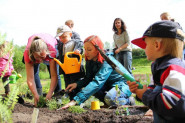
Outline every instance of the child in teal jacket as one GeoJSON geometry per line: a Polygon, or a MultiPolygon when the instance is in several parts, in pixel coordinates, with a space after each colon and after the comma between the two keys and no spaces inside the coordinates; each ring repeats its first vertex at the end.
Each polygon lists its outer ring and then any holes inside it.
{"type": "MultiPolygon", "coordinates": [[[[131,96],[131,91],[130,91],[125,79],[112,68],[103,58],[100,54],[98,50],[94,47],[95,44],[98,45],[101,50],[103,50],[103,44],[99,37],[93,35],[84,40],[84,46],[85,51],[86,67],[86,73],[85,77],[81,80],[69,85],[66,89],[70,92],[75,89],[78,88],[83,89],[79,92],[78,92],[71,102],[65,105],[62,109],[65,109],[73,105],[80,104],[86,101],[89,97],[93,95],[101,101],[106,103],[109,106],[116,105],[129,105],[130,101],[129,97],[131,96]],[[115,88],[116,85],[118,85],[118,90],[120,91],[120,95],[117,95],[117,91],[115,88]],[[116,102],[116,101],[120,103],[118,104],[116,102]]],[[[120,69],[124,67],[112,56],[114,55],[109,53],[108,56],[114,63],[118,65],[120,69]]]]}

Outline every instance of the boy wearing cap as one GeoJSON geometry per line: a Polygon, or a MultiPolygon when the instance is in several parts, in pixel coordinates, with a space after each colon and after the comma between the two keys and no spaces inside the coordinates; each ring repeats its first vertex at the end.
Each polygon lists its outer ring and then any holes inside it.
{"type": "Polygon", "coordinates": [[[184,34],[181,27],[177,23],[170,21],[159,21],[150,26],[145,32],[142,38],[136,39],[131,42],[136,45],[145,50],[146,55],[148,60],[154,61],[151,66],[153,78],[153,82],[147,87],[143,85],[143,89],[137,89],[138,85],[134,82],[127,82],[132,93],[136,93],[137,97],[142,100],[143,103],[147,106],[153,111],[154,119],[154,123],[169,122],[181,122],[185,121],[185,63],[182,59],[182,55],[184,40],[184,34]]]}
{"type": "MultiPolygon", "coordinates": [[[[60,42],[58,43],[59,59],[63,64],[64,60],[64,55],[68,52],[74,52],[78,54],[82,54],[83,52],[83,42],[80,40],[76,41],[76,40],[71,39],[72,33],[71,29],[66,25],[62,25],[64,26],[60,26],[57,30],[57,34],[56,37],[59,37],[60,42]]],[[[64,75],[65,87],[66,87],[70,84],[75,82],[84,76],[84,70],[83,65],[81,65],[81,69],[79,73],[69,74],[65,74],[63,70],[60,67],[59,71],[61,75],[62,74],[64,75]]],[[[72,99],[76,94],[76,92],[72,92],[71,94],[70,92],[70,98],[72,99]]]]}

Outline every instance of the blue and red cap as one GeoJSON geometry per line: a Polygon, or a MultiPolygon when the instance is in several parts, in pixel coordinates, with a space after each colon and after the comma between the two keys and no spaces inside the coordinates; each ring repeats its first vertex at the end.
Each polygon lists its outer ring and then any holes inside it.
{"type": "Polygon", "coordinates": [[[170,21],[168,20],[162,20],[164,21],[159,21],[153,24],[147,29],[143,35],[143,37],[136,39],[132,40],[131,42],[141,48],[144,49],[146,48],[146,44],[144,40],[144,38],[149,37],[153,37],[170,38],[175,38],[181,40],[179,41],[184,41],[184,38],[182,28],[179,24],[180,23],[170,21]]]}

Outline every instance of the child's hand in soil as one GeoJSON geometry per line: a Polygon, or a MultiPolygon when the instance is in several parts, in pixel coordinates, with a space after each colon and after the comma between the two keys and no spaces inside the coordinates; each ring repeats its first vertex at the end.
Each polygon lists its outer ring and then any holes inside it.
{"type": "MultiPolygon", "coordinates": [[[[73,106],[77,104],[76,101],[73,100],[61,108],[62,109],[66,109],[70,107],[71,106],[73,106]]],[[[59,109],[59,110],[60,110],[61,109],[59,109]]]]}

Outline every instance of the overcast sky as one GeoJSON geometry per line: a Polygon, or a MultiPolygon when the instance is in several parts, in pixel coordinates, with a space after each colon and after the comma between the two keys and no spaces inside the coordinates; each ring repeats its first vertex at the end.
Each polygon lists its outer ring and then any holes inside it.
{"type": "Polygon", "coordinates": [[[142,35],[149,25],[159,20],[160,20],[160,14],[163,12],[169,12],[174,19],[185,29],[185,14],[184,16],[185,8],[185,0],[0,0],[0,33],[7,33],[7,40],[13,40],[15,45],[16,44],[20,46],[26,45],[28,37],[35,33],[48,33],[54,36],[56,35],[56,31],[59,26],[64,25],[65,20],[72,19],[74,22],[74,30],[80,34],[82,40],[89,36],[93,34],[97,35],[101,38],[103,42],[107,41],[109,42],[113,42],[113,33],[112,28],[114,19],[118,17],[122,18],[125,23],[126,23],[129,34],[131,40],[142,36],[142,35]]]}

